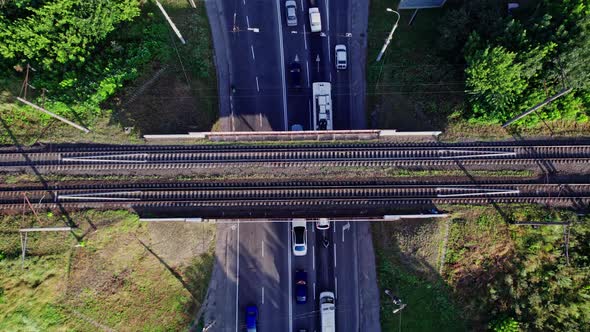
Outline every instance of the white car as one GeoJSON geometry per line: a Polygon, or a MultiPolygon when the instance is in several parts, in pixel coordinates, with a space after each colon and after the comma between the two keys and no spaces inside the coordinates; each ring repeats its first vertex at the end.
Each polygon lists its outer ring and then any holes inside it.
{"type": "Polygon", "coordinates": [[[305,256],[307,252],[307,238],[306,219],[293,219],[291,223],[292,225],[292,247],[294,256],[305,256]]]}
{"type": "Polygon", "coordinates": [[[319,230],[325,230],[329,229],[330,225],[329,219],[327,218],[320,218],[319,221],[316,222],[316,228],[319,230]]]}
{"type": "Polygon", "coordinates": [[[286,16],[287,26],[291,27],[293,26],[297,26],[296,4],[294,0],[289,0],[285,2],[286,12],[286,16]]]}
{"type": "Polygon", "coordinates": [[[317,7],[311,7],[313,8],[309,8],[309,14],[310,26],[311,32],[321,32],[322,28],[321,23],[321,18],[319,10],[317,7]]]}
{"type": "Polygon", "coordinates": [[[340,44],[335,46],[335,61],[336,69],[339,70],[345,70],[347,67],[347,50],[345,45],[344,44],[340,44]]]}

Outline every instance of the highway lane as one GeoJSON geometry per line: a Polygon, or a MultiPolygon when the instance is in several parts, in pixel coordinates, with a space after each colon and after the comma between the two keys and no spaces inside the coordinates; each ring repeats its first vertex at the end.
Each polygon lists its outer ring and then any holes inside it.
{"type": "MultiPolygon", "coordinates": [[[[342,1],[326,0],[329,4],[330,28],[330,32],[328,36],[330,47],[330,66],[332,82],[332,94],[334,109],[334,129],[352,129],[354,126],[351,120],[350,114],[353,110],[351,96],[351,68],[355,66],[360,66],[359,59],[351,55],[351,17],[349,9],[349,0],[342,1]],[[334,48],[338,44],[344,44],[347,49],[348,68],[345,70],[336,70],[334,48]]],[[[364,112],[364,110],[356,110],[360,112],[364,112]]]]}
{"type": "MultiPolygon", "coordinates": [[[[334,129],[351,129],[351,98],[350,87],[351,73],[350,69],[337,71],[334,64],[335,60],[334,48],[336,44],[344,44],[348,46],[351,35],[350,28],[349,1],[338,2],[327,0],[315,0],[315,4],[319,9],[322,22],[322,32],[314,33],[310,32],[308,10],[311,3],[307,0],[297,0],[298,23],[297,27],[287,27],[284,15],[281,17],[283,28],[284,50],[287,79],[289,125],[300,124],[307,130],[312,130],[312,117],[313,115],[311,82],[332,82],[332,93],[334,116],[334,129]],[[288,67],[296,58],[302,66],[302,84],[300,88],[294,87],[291,81],[288,67]]],[[[349,54],[349,66],[358,65],[349,54]]]]}
{"type": "Polygon", "coordinates": [[[358,260],[356,236],[356,222],[336,222],[333,228],[334,258],[334,273],[336,301],[336,321],[338,329],[342,331],[359,331],[359,322],[360,318],[359,303],[358,270],[358,260]]]}
{"type": "Polygon", "coordinates": [[[231,99],[231,111],[232,115],[231,131],[284,130],[287,121],[284,81],[281,45],[279,12],[274,2],[243,0],[223,0],[224,20],[227,27],[230,64],[228,88],[232,92],[231,99]]]}
{"type": "Polygon", "coordinates": [[[307,12],[308,10],[307,0],[296,0],[297,8],[296,12],[298,22],[297,26],[288,27],[286,23],[284,1],[281,1],[281,20],[284,44],[284,55],[286,70],[285,70],[287,90],[287,100],[289,124],[289,128],[295,124],[301,124],[305,130],[311,128],[311,104],[310,100],[311,96],[311,79],[310,72],[312,68],[309,55],[309,24],[307,12]],[[288,66],[297,61],[301,67],[301,78],[300,85],[298,88],[293,80],[288,66]]]}
{"type": "Polygon", "coordinates": [[[237,331],[243,331],[245,319],[245,309],[247,305],[256,305],[259,310],[259,316],[258,327],[260,332],[283,331],[289,331],[292,318],[292,278],[290,272],[290,266],[291,254],[289,236],[290,229],[288,223],[240,223],[239,228],[239,251],[237,263],[238,276],[237,289],[237,300],[236,304],[238,315],[237,331]]]}
{"type": "Polygon", "coordinates": [[[299,331],[299,329],[306,329],[309,331],[319,330],[319,325],[317,325],[317,320],[318,316],[317,311],[317,289],[316,266],[317,262],[316,257],[318,250],[315,238],[316,232],[313,227],[315,223],[307,222],[307,235],[308,251],[306,256],[297,257],[293,256],[291,268],[291,272],[294,276],[296,270],[306,270],[308,278],[307,282],[308,286],[307,303],[303,304],[297,304],[295,300],[295,292],[292,297],[293,305],[293,318],[292,323],[293,331],[299,331]]]}

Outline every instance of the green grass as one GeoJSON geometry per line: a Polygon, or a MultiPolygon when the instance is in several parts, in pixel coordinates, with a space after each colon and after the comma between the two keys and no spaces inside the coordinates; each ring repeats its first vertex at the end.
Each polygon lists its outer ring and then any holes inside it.
{"type": "Polygon", "coordinates": [[[377,251],[378,277],[379,285],[381,290],[389,289],[406,303],[407,307],[397,314],[392,314],[392,310],[397,308],[386,295],[381,295],[381,314],[382,330],[386,332],[398,331],[400,324],[403,331],[460,331],[465,330],[464,325],[456,305],[453,301],[449,290],[441,281],[430,281],[409,272],[399,265],[390,257],[377,251]]]}
{"type": "Polygon", "coordinates": [[[459,64],[450,64],[435,52],[436,40],[438,36],[437,23],[445,9],[435,9],[421,10],[412,25],[407,25],[413,11],[400,11],[401,18],[390,45],[380,62],[375,61],[377,55],[396,18],[395,14],[385,11],[387,7],[395,8],[398,1],[372,0],[370,9],[367,70],[367,95],[369,123],[378,128],[405,130],[431,130],[444,128],[448,116],[463,107],[463,66],[459,64]]]}
{"type": "Polygon", "coordinates": [[[0,262],[0,331],[78,331],[97,330],[97,324],[120,330],[141,330],[158,331],[185,330],[200,306],[206,292],[213,265],[214,226],[174,224],[156,226],[139,222],[137,216],[125,211],[90,211],[72,213],[71,217],[81,228],[76,234],[84,237],[84,246],[76,248],[77,240],[69,233],[46,233],[30,236],[28,253],[23,270],[19,259],[20,245],[17,233],[10,233],[23,225],[32,226],[51,226],[63,224],[63,216],[51,214],[41,214],[41,224],[33,216],[19,217],[5,216],[0,225],[0,252],[6,255],[0,262]],[[202,238],[199,243],[203,250],[195,254],[195,245],[189,245],[179,248],[169,246],[176,238],[188,244],[196,238],[202,238]],[[145,243],[153,254],[142,245],[139,240],[145,243]],[[169,267],[164,266],[159,259],[163,260],[169,267]],[[97,229],[90,228],[91,222],[97,229]]]}
{"type": "Polygon", "coordinates": [[[377,261],[377,277],[380,290],[381,308],[381,321],[383,331],[398,331],[401,323],[401,329],[407,331],[459,331],[464,330],[464,323],[450,290],[438,274],[438,264],[440,253],[440,244],[444,237],[444,222],[432,218],[432,220],[406,220],[393,223],[382,223],[374,224],[372,229],[377,261]],[[397,308],[384,293],[384,289],[389,289],[406,303],[407,307],[397,314],[392,314],[392,310],[397,308]]]}
{"type": "MultiPolygon", "coordinates": [[[[392,169],[389,174],[393,177],[430,177],[449,176],[462,177],[467,175],[466,173],[460,170],[416,170],[396,169],[392,169]]],[[[535,175],[535,172],[528,170],[512,170],[490,171],[479,171],[476,170],[467,172],[469,176],[480,177],[531,177],[535,175]]]]}

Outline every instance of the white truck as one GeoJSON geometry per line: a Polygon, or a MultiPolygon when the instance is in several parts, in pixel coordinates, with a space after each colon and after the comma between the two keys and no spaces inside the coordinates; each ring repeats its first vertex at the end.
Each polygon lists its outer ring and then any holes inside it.
{"type": "Polygon", "coordinates": [[[320,11],[319,13],[319,8],[315,7],[310,7],[309,10],[309,14],[310,26],[311,32],[321,32],[322,29],[320,11]]]}
{"type": "Polygon", "coordinates": [[[332,104],[331,93],[331,84],[328,82],[315,82],[312,84],[313,96],[313,130],[333,130],[332,104]]]}
{"type": "Polygon", "coordinates": [[[335,298],[333,292],[321,292],[319,299],[321,318],[321,332],[335,332],[335,298]]]}

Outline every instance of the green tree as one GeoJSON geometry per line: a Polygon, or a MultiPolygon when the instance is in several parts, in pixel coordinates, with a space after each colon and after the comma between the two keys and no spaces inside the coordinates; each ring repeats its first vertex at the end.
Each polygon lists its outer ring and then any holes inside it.
{"type": "Polygon", "coordinates": [[[92,51],[94,46],[101,41],[122,22],[131,20],[140,13],[139,0],[111,0],[95,1],[73,0],[61,0],[48,2],[38,8],[26,7],[33,14],[11,21],[1,14],[0,25],[0,54],[5,60],[6,65],[9,61],[13,65],[29,62],[49,70],[57,63],[64,64],[71,62],[84,62],[92,51]]]}
{"type": "Polygon", "coordinates": [[[501,119],[505,118],[507,112],[513,108],[520,95],[527,87],[527,82],[523,72],[523,65],[516,61],[516,54],[508,51],[504,48],[500,46],[498,47],[488,47],[483,50],[478,50],[467,57],[466,84],[475,115],[492,120],[501,119]]]}
{"type": "Polygon", "coordinates": [[[519,323],[514,318],[510,317],[506,318],[504,318],[494,322],[490,325],[490,329],[495,332],[517,332],[521,331],[519,323]]]}

